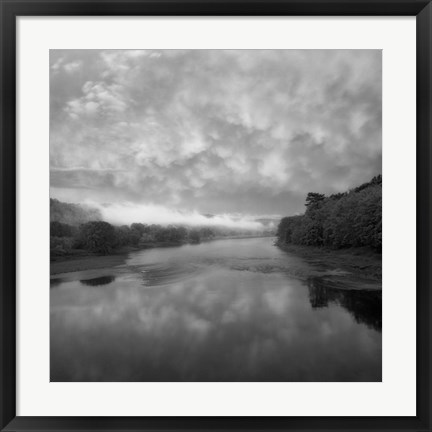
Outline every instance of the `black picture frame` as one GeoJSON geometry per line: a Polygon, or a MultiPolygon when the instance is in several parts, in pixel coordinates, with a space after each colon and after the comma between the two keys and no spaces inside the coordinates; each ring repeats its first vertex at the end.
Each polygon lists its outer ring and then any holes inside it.
{"type": "Polygon", "coordinates": [[[1,232],[0,243],[1,305],[0,390],[0,427],[2,431],[40,431],[44,430],[75,431],[112,430],[173,431],[205,430],[220,431],[256,430],[373,431],[431,431],[431,300],[430,289],[432,262],[430,253],[431,237],[431,149],[432,92],[431,87],[432,6],[430,1],[420,0],[212,0],[128,0],[72,1],[50,0],[0,0],[1,28],[1,120],[0,174],[2,205],[0,215],[1,232]],[[413,417],[23,417],[16,414],[16,169],[16,18],[20,16],[110,16],[145,15],[199,16],[204,15],[227,16],[281,16],[285,15],[344,16],[416,16],[417,120],[417,171],[416,175],[417,223],[416,231],[417,245],[417,349],[416,353],[417,371],[417,415],[413,417]]]}

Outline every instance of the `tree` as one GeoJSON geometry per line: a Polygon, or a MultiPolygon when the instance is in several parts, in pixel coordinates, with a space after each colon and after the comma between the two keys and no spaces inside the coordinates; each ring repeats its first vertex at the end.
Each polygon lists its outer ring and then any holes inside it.
{"type": "Polygon", "coordinates": [[[202,227],[204,228],[201,228],[199,232],[200,232],[200,237],[203,239],[208,240],[213,238],[214,237],[214,233],[211,229],[207,227],[202,227]]]}
{"type": "Polygon", "coordinates": [[[130,227],[133,230],[137,230],[135,231],[139,232],[140,236],[148,231],[148,227],[145,225],[141,223],[132,223],[130,227]]]}
{"type": "Polygon", "coordinates": [[[325,195],[319,193],[309,192],[306,198],[306,202],[305,206],[307,207],[307,210],[311,210],[317,208],[321,202],[325,199],[325,195]]]}
{"type": "Polygon", "coordinates": [[[50,223],[50,236],[53,237],[72,237],[73,235],[73,227],[67,224],[62,223],[57,221],[54,221],[50,223]]]}
{"type": "Polygon", "coordinates": [[[130,228],[126,225],[124,225],[119,227],[115,227],[116,242],[117,246],[137,246],[141,236],[138,231],[130,228]]]}
{"type": "Polygon", "coordinates": [[[200,243],[201,239],[200,234],[201,233],[197,230],[194,229],[189,232],[189,241],[192,243],[200,243]]]}
{"type": "Polygon", "coordinates": [[[80,242],[84,248],[92,252],[108,254],[112,251],[116,244],[116,239],[115,230],[113,226],[107,222],[101,221],[92,221],[81,225],[79,229],[79,234],[80,242]]]}

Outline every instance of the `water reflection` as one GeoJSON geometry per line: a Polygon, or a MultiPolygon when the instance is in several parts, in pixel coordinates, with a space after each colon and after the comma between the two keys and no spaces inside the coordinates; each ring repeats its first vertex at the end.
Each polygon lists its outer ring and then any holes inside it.
{"type": "Polygon", "coordinates": [[[97,286],[106,285],[111,283],[115,280],[115,276],[102,276],[100,277],[93,278],[89,279],[81,280],[80,281],[81,284],[87,286],[97,286]]]}
{"type": "Polygon", "coordinates": [[[382,328],[382,295],[381,291],[375,290],[359,290],[339,289],[329,286],[329,283],[323,278],[316,277],[308,279],[309,297],[310,304],[314,309],[319,308],[328,307],[329,303],[333,302],[343,307],[350,312],[358,323],[363,323],[380,332],[382,328]]]}
{"type": "Polygon", "coordinates": [[[121,272],[115,275],[83,280],[70,274],[64,288],[51,291],[51,381],[381,381],[381,336],[377,325],[363,325],[367,322],[375,322],[379,308],[373,299],[331,292],[316,281],[306,281],[292,275],[292,266],[300,272],[301,264],[298,258],[288,256],[273,246],[270,239],[246,239],[217,241],[201,245],[145,251],[133,254],[121,272]],[[365,308],[376,308],[369,318],[365,308]],[[102,282],[104,289],[93,289],[102,282]]]}
{"type": "Polygon", "coordinates": [[[50,287],[51,289],[61,285],[64,281],[64,279],[60,278],[51,278],[50,281],[50,287]]]}

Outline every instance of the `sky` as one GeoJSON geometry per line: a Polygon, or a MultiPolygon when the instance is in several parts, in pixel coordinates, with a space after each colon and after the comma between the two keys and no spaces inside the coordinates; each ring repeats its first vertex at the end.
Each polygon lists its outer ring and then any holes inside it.
{"type": "Polygon", "coordinates": [[[381,172],[382,155],[381,132],[381,50],[50,50],[50,196],[66,202],[87,203],[99,206],[109,220],[127,223],[163,218],[166,223],[190,219],[196,221],[205,214],[247,223],[258,217],[290,215],[303,212],[307,192],[333,193],[343,191],[367,181],[381,172]]]}

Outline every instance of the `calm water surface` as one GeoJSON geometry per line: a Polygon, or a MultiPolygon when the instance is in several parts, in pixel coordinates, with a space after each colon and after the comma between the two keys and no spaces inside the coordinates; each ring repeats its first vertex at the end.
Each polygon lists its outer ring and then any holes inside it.
{"type": "Polygon", "coordinates": [[[173,248],[158,248],[131,253],[123,266],[112,269],[72,273],[56,276],[51,281],[51,381],[381,381],[381,291],[355,291],[329,288],[319,276],[319,272],[299,258],[274,247],[272,238],[222,240],[173,248]]]}

